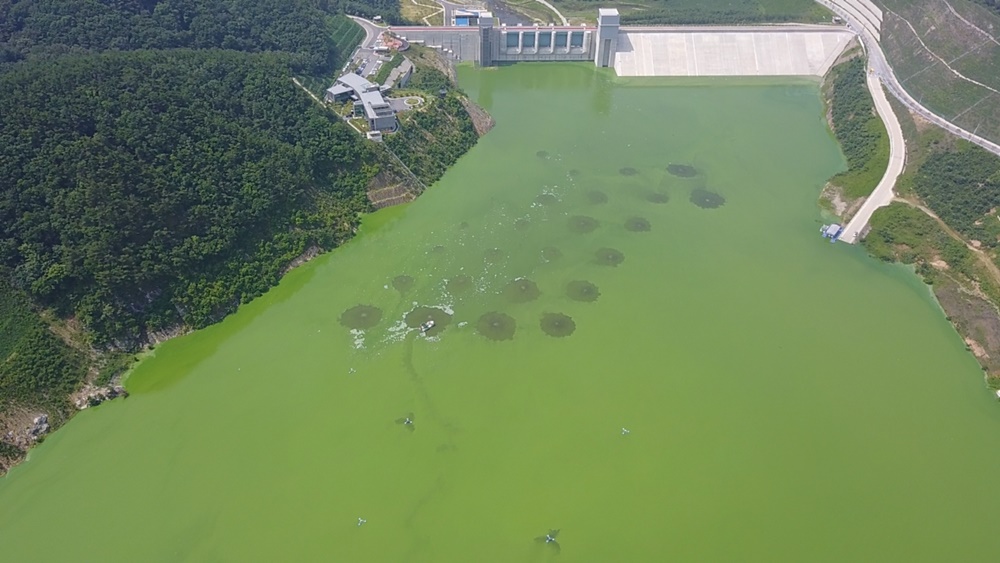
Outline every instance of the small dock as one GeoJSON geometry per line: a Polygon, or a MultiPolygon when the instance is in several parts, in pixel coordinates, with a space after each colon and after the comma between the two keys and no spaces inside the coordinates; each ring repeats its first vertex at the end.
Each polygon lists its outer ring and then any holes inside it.
{"type": "Polygon", "coordinates": [[[820,231],[821,235],[825,238],[829,239],[831,243],[836,242],[843,230],[842,226],[838,224],[831,224],[829,225],[823,225],[820,231]]]}

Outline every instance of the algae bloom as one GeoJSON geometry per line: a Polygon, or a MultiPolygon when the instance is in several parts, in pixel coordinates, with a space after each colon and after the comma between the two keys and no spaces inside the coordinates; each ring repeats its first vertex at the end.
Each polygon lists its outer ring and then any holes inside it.
{"type": "Polygon", "coordinates": [[[370,328],[378,324],[382,317],[382,312],[379,308],[369,305],[358,305],[344,311],[341,315],[339,319],[340,324],[348,328],[362,330],[370,328]]]}
{"type": "Polygon", "coordinates": [[[601,248],[595,252],[595,257],[598,264],[615,267],[622,263],[626,256],[619,250],[611,248],[601,248]]]}
{"type": "Polygon", "coordinates": [[[440,308],[423,306],[417,306],[404,316],[404,321],[409,328],[418,328],[424,323],[430,320],[434,320],[434,327],[427,331],[428,336],[440,333],[452,321],[452,315],[440,308]]]}
{"type": "Polygon", "coordinates": [[[506,314],[498,312],[490,312],[482,315],[477,322],[477,331],[483,336],[491,340],[499,341],[513,339],[516,328],[516,322],[513,318],[506,314]]]}
{"type": "Polygon", "coordinates": [[[547,206],[556,204],[559,200],[554,194],[548,193],[543,193],[535,197],[534,201],[538,204],[547,206]]]}
{"type": "Polygon", "coordinates": [[[540,290],[535,282],[526,278],[520,278],[510,282],[503,290],[503,296],[509,301],[513,303],[523,303],[532,301],[538,298],[540,294],[540,290]]]}
{"type": "Polygon", "coordinates": [[[473,286],[472,278],[464,274],[448,279],[445,286],[448,292],[453,295],[459,295],[468,292],[473,286]]]}
{"type": "Polygon", "coordinates": [[[587,197],[589,202],[596,205],[604,204],[608,202],[608,196],[604,192],[597,190],[593,190],[587,193],[587,197]]]}
{"type": "Polygon", "coordinates": [[[698,188],[691,191],[690,201],[700,208],[707,209],[713,209],[722,206],[726,201],[724,197],[717,193],[702,188],[698,188]]]}
{"type": "Polygon", "coordinates": [[[663,204],[669,202],[669,195],[663,192],[652,192],[646,195],[647,201],[658,204],[663,204]]]}
{"type": "Polygon", "coordinates": [[[596,285],[588,281],[580,280],[572,281],[567,284],[566,291],[567,296],[575,301],[588,302],[596,301],[600,295],[600,291],[596,285]]]}
{"type": "Polygon", "coordinates": [[[550,336],[557,337],[565,337],[570,335],[575,331],[576,325],[572,318],[567,315],[560,313],[545,313],[540,322],[541,329],[550,336]]]}
{"type": "Polygon", "coordinates": [[[692,178],[698,174],[698,170],[694,166],[683,164],[671,164],[666,167],[669,174],[682,178],[692,178]]]}
{"type": "Polygon", "coordinates": [[[414,284],[414,278],[410,276],[406,275],[400,275],[395,277],[392,281],[392,286],[398,291],[402,294],[406,293],[414,284]]]}
{"type": "Polygon", "coordinates": [[[542,249],[541,252],[542,257],[545,261],[549,262],[557,260],[563,256],[562,252],[557,247],[549,246],[542,249]]]}
{"type": "Polygon", "coordinates": [[[651,227],[649,221],[641,217],[632,217],[625,221],[625,229],[632,232],[642,232],[649,231],[651,227]]]}
{"type": "Polygon", "coordinates": [[[485,262],[492,264],[502,261],[506,257],[506,253],[502,249],[496,248],[492,248],[487,250],[484,254],[484,258],[485,262]]]}
{"type": "Polygon", "coordinates": [[[598,220],[592,217],[586,216],[574,216],[570,218],[569,227],[571,231],[582,234],[589,233],[595,230],[600,224],[598,220]]]}

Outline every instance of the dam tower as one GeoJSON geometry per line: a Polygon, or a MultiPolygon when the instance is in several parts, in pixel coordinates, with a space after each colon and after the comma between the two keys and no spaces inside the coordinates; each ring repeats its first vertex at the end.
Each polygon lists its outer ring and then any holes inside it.
{"type": "Polygon", "coordinates": [[[620,18],[618,10],[614,8],[600,8],[599,10],[594,52],[594,61],[596,66],[601,67],[605,67],[614,66],[615,54],[616,53],[620,22],[620,18]]]}

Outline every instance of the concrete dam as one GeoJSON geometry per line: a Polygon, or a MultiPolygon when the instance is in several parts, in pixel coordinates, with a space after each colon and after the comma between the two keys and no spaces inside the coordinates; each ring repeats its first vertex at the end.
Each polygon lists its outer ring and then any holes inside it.
{"type": "Polygon", "coordinates": [[[598,26],[517,26],[495,25],[495,19],[487,12],[461,26],[437,27],[391,27],[390,31],[409,41],[440,49],[455,60],[475,62],[479,66],[493,66],[518,62],[560,61],[593,61],[596,66],[613,68],[618,76],[823,76],[856,34],[845,27],[837,25],[709,26],[663,27],[621,27],[617,9],[602,9],[598,10],[598,26]]]}

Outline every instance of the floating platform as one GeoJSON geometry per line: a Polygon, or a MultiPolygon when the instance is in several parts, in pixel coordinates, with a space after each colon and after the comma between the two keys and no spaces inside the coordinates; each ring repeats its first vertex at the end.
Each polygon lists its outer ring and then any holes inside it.
{"type": "Polygon", "coordinates": [[[838,224],[832,224],[828,225],[823,225],[820,231],[822,236],[829,239],[831,243],[836,242],[843,230],[842,226],[838,224]]]}

